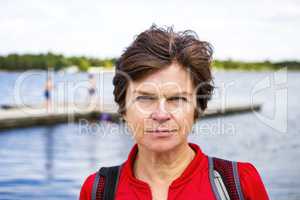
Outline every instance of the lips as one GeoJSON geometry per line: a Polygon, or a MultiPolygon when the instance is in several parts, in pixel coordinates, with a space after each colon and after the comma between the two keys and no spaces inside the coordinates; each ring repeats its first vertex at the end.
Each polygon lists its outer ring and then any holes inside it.
{"type": "Polygon", "coordinates": [[[154,130],[148,130],[145,132],[151,132],[149,133],[156,132],[174,132],[178,130],[174,129],[156,129],[154,130]]]}
{"type": "Polygon", "coordinates": [[[178,129],[156,129],[154,130],[150,130],[146,131],[146,134],[149,134],[151,137],[156,138],[168,138],[172,136],[177,130],[178,129]]]}

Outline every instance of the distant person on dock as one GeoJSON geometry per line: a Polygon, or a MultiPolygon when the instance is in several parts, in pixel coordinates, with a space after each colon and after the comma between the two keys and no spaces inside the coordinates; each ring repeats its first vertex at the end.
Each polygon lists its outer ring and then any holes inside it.
{"type": "Polygon", "coordinates": [[[47,75],[47,78],[44,91],[45,103],[46,110],[47,109],[49,109],[52,105],[51,97],[51,93],[53,88],[53,84],[52,79],[50,75],[47,75]]]}
{"type": "MultiPolygon", "coordinates": [[[[203,152],[198,144],[188,142],[188,136],[193,130],[193,125],[201,118],[201,114],[206,110],[208,102],[212,95],[214,87],[211,69],[213,49],[208,42],[199,40],[195,32],[191,31],[175,32],[171,26],[163,28],[152,26],[151,28],[139,34],[118,60],[116,64],[116,71],[113,79],[114,91],[114,98],[119,107],[119,112],[133,137],[135,144],[132,148],[126,161],[119,165],[111,167],[103,167],[97,172],[90,175],[83,184],[80,194],[80,200],[112,199],[121,200],[217,200],[269,200],[268,195],[258,172],[251,163],[241,162],[236,162],[208,156],[203,152]]],[[[119,142],[115,142],[111,148],[118,148],[119,142]]],[[[102,142],[101,145],[108,145],[102,142]]]]}
{"type": "Polygon", "coordinates": [[[92,104],[92,107],[98,106],[95,104],[97,104],[96,97],[96,81],[95,76],[94,74],[90,74],[88,75],[89,83],[89,91],[88,89],[89,97],[89,103],[92,104]]]}

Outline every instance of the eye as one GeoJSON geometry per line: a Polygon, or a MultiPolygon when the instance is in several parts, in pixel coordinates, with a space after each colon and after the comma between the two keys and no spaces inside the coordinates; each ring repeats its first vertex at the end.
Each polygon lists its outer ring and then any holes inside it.
{"type": "Polygon", "coordinates": [[[171,97],[166,100],[176,102],[182,101],[187,102],[188,101],[186,97],[178,96],[173,96],[175,97],[171,97]]]}
{"type": "Polygon", "coordinates": [[[149,101],[156,100],[156,98],[152,96],[148,96],[144,95],[145,96],[137,96],[136,99],[138,101],[149,101]]]}

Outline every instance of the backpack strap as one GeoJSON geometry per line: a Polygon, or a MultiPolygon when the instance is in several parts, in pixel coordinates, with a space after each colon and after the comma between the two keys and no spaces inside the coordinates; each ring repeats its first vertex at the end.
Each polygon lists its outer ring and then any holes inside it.
{"type": "Polygon", "coordinates": [[[244,199],[241,187],[237,168],[237,163],[235,162],[221,159],[212,157],[208,157],[209,165],[209,177],[213,192],[214,193],[217,200],[244,200],[244,199]]]}
{"type": "Polygon", "coordinates": [[[117,189],[119,178],[121,167],[122,166],[115,166],[111,167],[102,167],[96,174],[96,176],[93,184],[92,193],[92,200],[113,200],[117,189]]]}
{"type": "MultiPolygon", "coordinates": [[[[221,159],[212,157],[208,157],[209,165],[209,177],[213,192],[217,200],[244,200],[239,178],[237,166],[236,162],[221,159]]],[[[121,166],[114,166],[112,167],[102,167],[97,173],[93,184],[92,193],[92,200],[113,200],[114,198],[118,183],[120,174],[121,166]]]]}

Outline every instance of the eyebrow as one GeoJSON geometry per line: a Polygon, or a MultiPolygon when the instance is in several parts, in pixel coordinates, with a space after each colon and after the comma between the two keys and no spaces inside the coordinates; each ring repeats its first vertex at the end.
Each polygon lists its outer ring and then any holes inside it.
{"type": "MultiPolygon", "coordinates": [[[[134,93],[138,93],[139,94],[146,95],[155,96],[156,94],[150,92],[139,90],[134,90],[133,94],[134,93]]],[[[171,96],[185,95],[192,96],[192,94],[188,92],[184,91],[182,92],[177,92],[170,95],[171,96]]]]}

